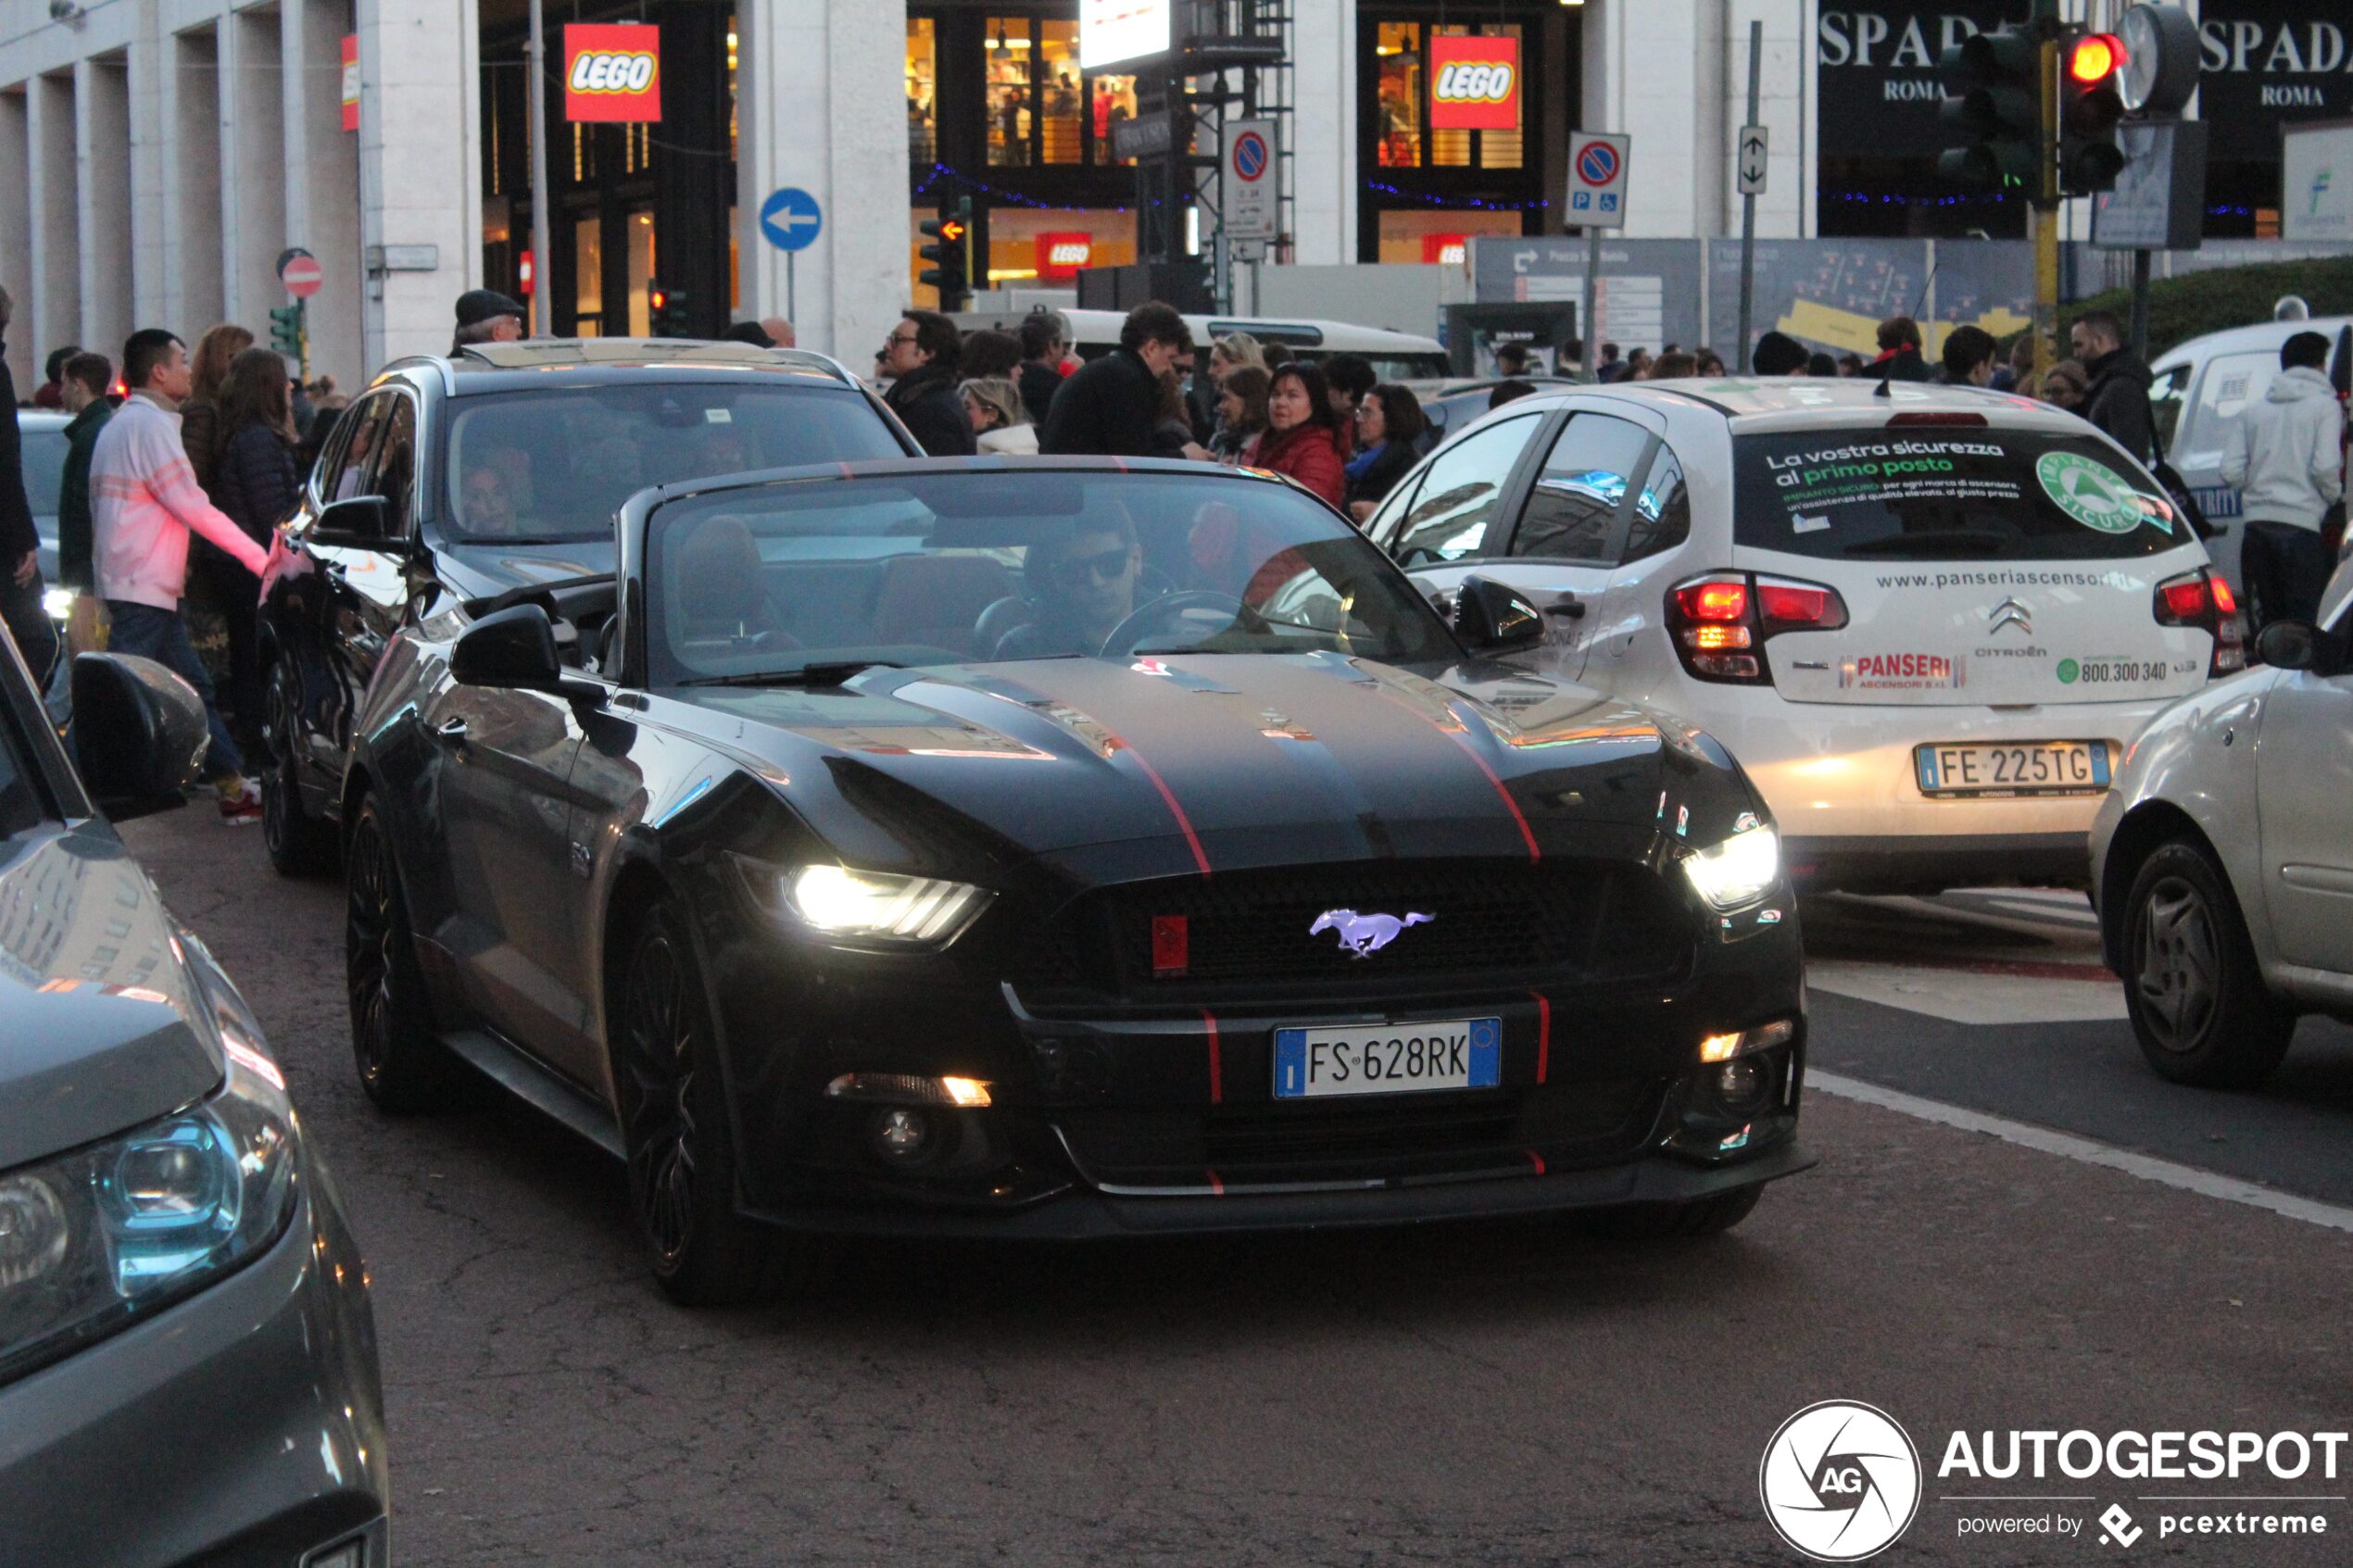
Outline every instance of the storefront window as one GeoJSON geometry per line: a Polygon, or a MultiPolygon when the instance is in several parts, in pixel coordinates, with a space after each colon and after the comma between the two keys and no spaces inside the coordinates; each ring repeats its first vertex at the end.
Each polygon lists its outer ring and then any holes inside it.
{"type": "Polygon", "coordinates": [[[936,21],[930,18],[910,18],[907,22],[906,89],[910,160],[927,165],[937,161],[937,72],[936,21]]]}
{"type": "Polygon", "coordinates": [[[990,17],[987,24],[986,99],[988,112],[987,137],[988,163],[999,167],[1022,167],[1029,165],[1035,119],[1032,105],[1033,39],[1028,17],[990,17]]]}
{"type": "Polygon", "coordinates": [[[988,275],[995,285],[1043,283],[1068,287],[1078,268],[1126,265],[1136,259],[1134,215],[1111,209],[1043,210],[1001,206],[991,212],[988,275]]]}
{"type": "Polygon", "coordinates": [[[575,335],[585,338],[602,335],[602,220],[595,215],[576,220],[574,226],[574,290],[576,319],[575,335]]]}
{"type": "Polygon", "coordinates": [[[650,336],[648,285],[655,275],[655,233],[651,211],[631,212],[627,224],[629,251],[629,336],[650,336]]]}
{"type": "MultiPolygon", "coordinates": [[[[1092,80],[1089,106],[1094,164],[1106,167],[1119,161],[1114,156],[1112,138],[1114,126],[1137,117],[1136,79],[1131,75],[1100,74],[1092,80]]],[[[1135,160],[1125,160],[1130,167],[1135,160]]]]}
{"type": "Polygon", "coordinates": [[[1040,161],[1050,165],[1075,165],[1082,162],[1082,127],[1088,101],[1079,70],[1076,24],[1075,20],[1042,20],[1039,31],[1040,86],[1044,94],[1040,161]]]}
{"type": "Polygon", "coordinates": [[[1410,22],[1379,22],[1376,45],[1378,109],[1381,123],[1377,159],[1381,167],[1416,168],[1421,164],[1421,106],[1423,99],[1420,26],[1410,22]]]}

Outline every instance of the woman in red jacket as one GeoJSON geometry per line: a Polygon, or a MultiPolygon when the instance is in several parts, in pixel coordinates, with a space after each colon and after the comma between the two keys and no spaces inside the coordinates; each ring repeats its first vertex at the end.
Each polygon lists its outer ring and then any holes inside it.
{"type": "Polygon", "coordinates": [[[1267,395],[1267,427],[1243,459],[1244,464],[1286,475],[1338,509],[1344,509],[1346,484],[1344,438],[1321,370],[1313,364],[1294,361],[1276,370],[1267,395]]]}

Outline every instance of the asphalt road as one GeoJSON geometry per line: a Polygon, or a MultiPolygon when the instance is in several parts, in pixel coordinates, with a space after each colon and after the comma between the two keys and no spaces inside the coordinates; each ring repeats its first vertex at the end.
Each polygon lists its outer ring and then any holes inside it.
{"type": "MultiPolygon", "coordinates": [[[[694,1314],[665,1304],[633,1253],[617,1165],[494,1097],[437,1118],[389,1122],[366,1107],[348,1066],[338,887],[273,878],[257,836],[191,809],[125,829],[171,904],[212,945],[268,1026],[310,1132],[333,1162],[371,1267],[390,1409],[396,1557],[405,1564],[1265,1564],[1794,1563],[1758,1504],[1759,1456],[1785,1417],[1827,1398],[1869,1401],[1903,1423],[1929,1465],[1918,1519],[1882,1561],[1986,1563],[2346,1562],[2347,1480],[1986,1483],[1936,1474],[1951,1434],[1993,1429],[2340,1431],[2353,1424],[2345,1302],[2353,1297],[2353,1233],[1818,1091],[1806,1110],[1818,1168],[1783,1185],[1730,1236],[1660,1247],[1592,1243],[1536,1224],[1061,1248],[862,1247],[818,1294],[780,1309],[694,1314]],[[2207,1498],[2210,1512],[2319,1513],[2323,1537],[2161,1538],[2158,1494],[2207,1498]],[[1965,1519],[2072,1519],[2076,1537],[1962,1536],[1965,1519]],[[2102,1544],[2095,1516],[2114,1501],[2136,1515],[2134,1550],[2102,1544]],[[1977,1500],[2010,1493],[2069,1494],[2067,1503],[1977,1500]],[[2221,1503],[2221,1494],[2322,1499],[2221,1503]]],[[[2275,1087],[2246,1098],[2176,1091],[2145,1075],[2119,1021],[2018,1022],[2101,1010],[2099,980],[2064,907],[1992,911],[1968,896],[1926,906],[1827,901],[1806,913],[1825,975],[1813,998],[1817,1068],[2314,1198],[2353,1200],[2353,1056],[2347,1031],[2313,1024],[2275,1087]],[[1989,1005],[2009,1022],[1955,1022],[1989,1005]]]]}

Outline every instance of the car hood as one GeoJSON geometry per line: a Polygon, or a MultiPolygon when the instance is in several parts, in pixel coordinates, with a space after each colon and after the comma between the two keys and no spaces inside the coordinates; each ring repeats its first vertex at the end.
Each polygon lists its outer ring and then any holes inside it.
{"type": "Polygon", "coordinates": [[[471,599],[490,597],[527,584],[554,583],[585,575],[611,572],[614,568],[614,546],[610,537],[546,545],[503,545],[492,543],[442,543],[434,546],[436,568],[442,578],[460,598],[471,599]]]}
{"type": "Polygon", "coordinates": [[[1743,810],[1761,810],[1727,757],[1684,726],[1620,700],[1495,665],[1465,666],[1435,679],[1375,661],[1320,654],[1057,659],[868,672],[833,692],[720,687],[686,694],[721,745],[755,758],[820,835],[850,863],[948,869],[973,847],[993,864],[1089,846],[1135,846],[1131,875],[1390,857],[1648,853],[1665,834],[1705,845],[1730,834],[1743,810]]]}
{"type": "Polygon", "coordinates": [[[84,829],[38,833],[0,843],[0,1169],[6,1169],[120,1132],[199,1099],[220,1084],[225,1067],[208,998],[192,966],[193,940],[186,941],[142,870],[110,834],[84,829]]]}

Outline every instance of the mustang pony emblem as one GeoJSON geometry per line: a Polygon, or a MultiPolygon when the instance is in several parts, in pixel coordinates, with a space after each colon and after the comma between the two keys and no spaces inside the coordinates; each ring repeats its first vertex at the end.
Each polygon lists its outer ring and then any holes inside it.
{"type": "Polygon", "coordinates": [[[1359,915],[1355,910],[1345,909],[1324,911],[1310,927],[1310,935],[1331,930],[1338,934],[1340,944],[1361,960],[1389,945],[1408,926],[1433,922],[1432,914],[1410,912],[1401,917],[1379,913],[1359,915]]]}

